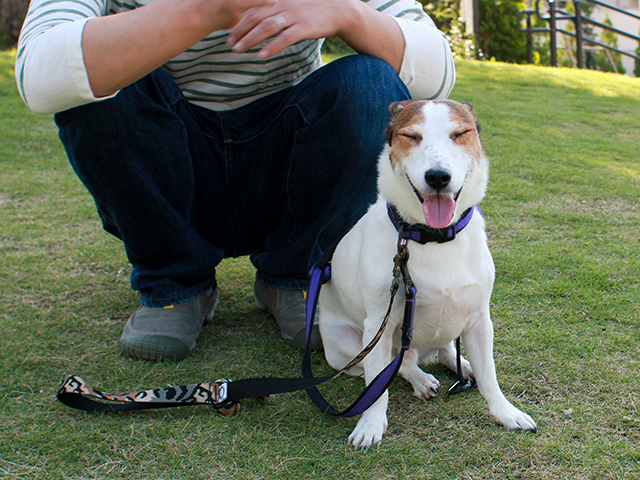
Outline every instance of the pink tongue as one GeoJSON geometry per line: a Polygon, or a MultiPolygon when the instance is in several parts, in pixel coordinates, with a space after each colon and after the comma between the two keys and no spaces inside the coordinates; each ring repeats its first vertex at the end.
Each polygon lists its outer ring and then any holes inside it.
{"type": "Polygon", "coordinates": [[[423,205],[423,210],[427,224],[432,228],[438,229],[447,227],[452,221],[455,208],[455,201],[452,194],[446,195],[439,194],[435,195],[428,195],[424,198],[423,205]]]}

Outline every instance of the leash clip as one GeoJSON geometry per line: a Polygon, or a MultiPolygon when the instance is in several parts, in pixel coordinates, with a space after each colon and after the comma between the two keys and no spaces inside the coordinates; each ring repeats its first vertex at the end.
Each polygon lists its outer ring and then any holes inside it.
{"type": "Polygon", "coordinates": [[[406,300],[413,301],[417,293],[408,269],[409,252],[408,245],[408,239],[402,238],[398,245],[398,253],[396,257],[396,267],[400,270],[404,284],[406,300]]]}
{"type": "Polygon", "coordinates": [[[222,404],[227,400],[228,394],[228,384],[232,381],[227,378],[223,378],[215,381],[211,386],[210,392],[211,394],[213,403],[217,405],[222,404]]]}
{"type": "Polygon", "coordinates": [[[393,279],[391,287],[391,295],[394,296],[398,289],[400,284],[400,278],[405,276],[406,266],[406,261],[408,257],[407,239],[405,239],[400,235],[398,239],[397,252],[394,258],[393,279]]]}
{"type": "Polygon", "coordinates": [[[225,416],[236,414],[240,408],[240,403],[236,400],[228,400],[229,392],[229,383],[233,382],[228,378],[221,378],[209,385],[209,392],[211,396],[212,407],[219,413],[225,416]]]}

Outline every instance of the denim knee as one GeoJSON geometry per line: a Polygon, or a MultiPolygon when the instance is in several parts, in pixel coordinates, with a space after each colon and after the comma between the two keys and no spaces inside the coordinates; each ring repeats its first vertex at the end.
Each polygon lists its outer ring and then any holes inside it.
{"type": "Polygon", "coordinates": [[[326,65],[339,72],[344,79],[344,87],[352,89],[350,93],[355,95],[362,91],[368,99],[372,93],[374,99],[380,99],[383,103],[388,100],[394,101],[401,97],[409,99],[410,93],[398,74],[390,64],[376,57],[365,55],[349,55],[326,65]]]}
{"type": "Polygon", "coordinates": [[[381,148],[384,128],[389,119],[388,107],[391,103],[411,99],[410,93],[394,69],[386,62],[378,58],[366,55],[351,55],[332,62],[313,74],[309,79],[309,93],[301,99],[298,105],[304,117],[310,124],[327,115],[328,110],[333,110],[330,115],[340,123],[344,132],[360,139],[367,139],[376,144],[375,149],[381,148]]]}
{"type": "Polygon", "coordinates": [[[210,287],[215,276],[215,268],[225,253],[203,238],[196,222],[197,186],[211,185],[215,182],[202,175],[199,159],[209,159],[213,157],[210,149],[178,88],[165,72],[156,71],[107,100],[82,106],[57,114],[55,120],[69,160],[76,173],[93,197],[106,230],[122,239],[132,267],[131,286],[140,292],[143,303],[149,306],[161,306],[187,300],[210,287]]]}

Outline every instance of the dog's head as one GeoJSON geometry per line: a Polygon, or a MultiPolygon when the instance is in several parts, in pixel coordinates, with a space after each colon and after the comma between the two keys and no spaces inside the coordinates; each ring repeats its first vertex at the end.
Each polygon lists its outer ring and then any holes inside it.
{"type": "Polygon", "coordinates": [[[435,229],[445,228],[455,222],[466,209],[479,202],[484,195],[488,179],[488,162],[484,154],[479,137],[480,128],[473,114],[473,109],[470,105],[448,100],[432,101],[411,101],[392,104],[390,108],[391,120],[386,131],[388,144],[380,157],[378,183],[380,194],[395,206],[404,219],[412,223],[426,224],[435,229]]]}

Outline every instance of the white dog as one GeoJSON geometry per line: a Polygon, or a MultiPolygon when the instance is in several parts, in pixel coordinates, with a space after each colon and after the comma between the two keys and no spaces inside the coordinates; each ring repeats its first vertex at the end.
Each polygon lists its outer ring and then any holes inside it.
{"type": "MultiPolygon", "coordinates": [[[[488,162],[480,144],[478,127],[470,106],[449,100],[404,102],[390,106],[392,118],[387,130],[387,143],[379,159],[378,200],[340,242],[333,257],[331,280],[321,289],[319,301],[319,324],[327,360],[333,368],[341,369],[359,353],[377,333],[388,308],[394,257],[398,248],[398,232],[388,213],[387,204],[392,205],[401,219],[409,224],[428,226],[437,232],[456,224],[461,217],[469,218],[467,210],[483,199],[488,180],[488,162]]],[[[408,269],[417,290],[412,349],[407,351],[399,374],[413,385],[415,395],[426,400],[436,395],[440,386],[437,379],[421,370],[418,363],[438,357],[439,362],[456,372],[456,353],[453,341],[461,335],[469,360],[462,359],[462,372],[466,378],[474,377],[491,413],[499,423],[510,429],[537,430],[531,417],[517,409],[505,398],[498,385],[493,357],[493,329],[490,317],[490,299],[494,278],[494,264],[488,248],[482,215],[474,208],[470,222],[450,242],[422,244],[409,240],[407,246],[409,252],[408,269]]],[[[400,346],[400,331],[404,308],[404,300],[401,288],[391,314],[387,328],[376,347],[350,374],[363,375],[368,385],[386,366],[400,346]]],[[[366,448],[380,441],[387,426],[388,391],[363,413],[348,441],[356,447],[366,448]]]]}

